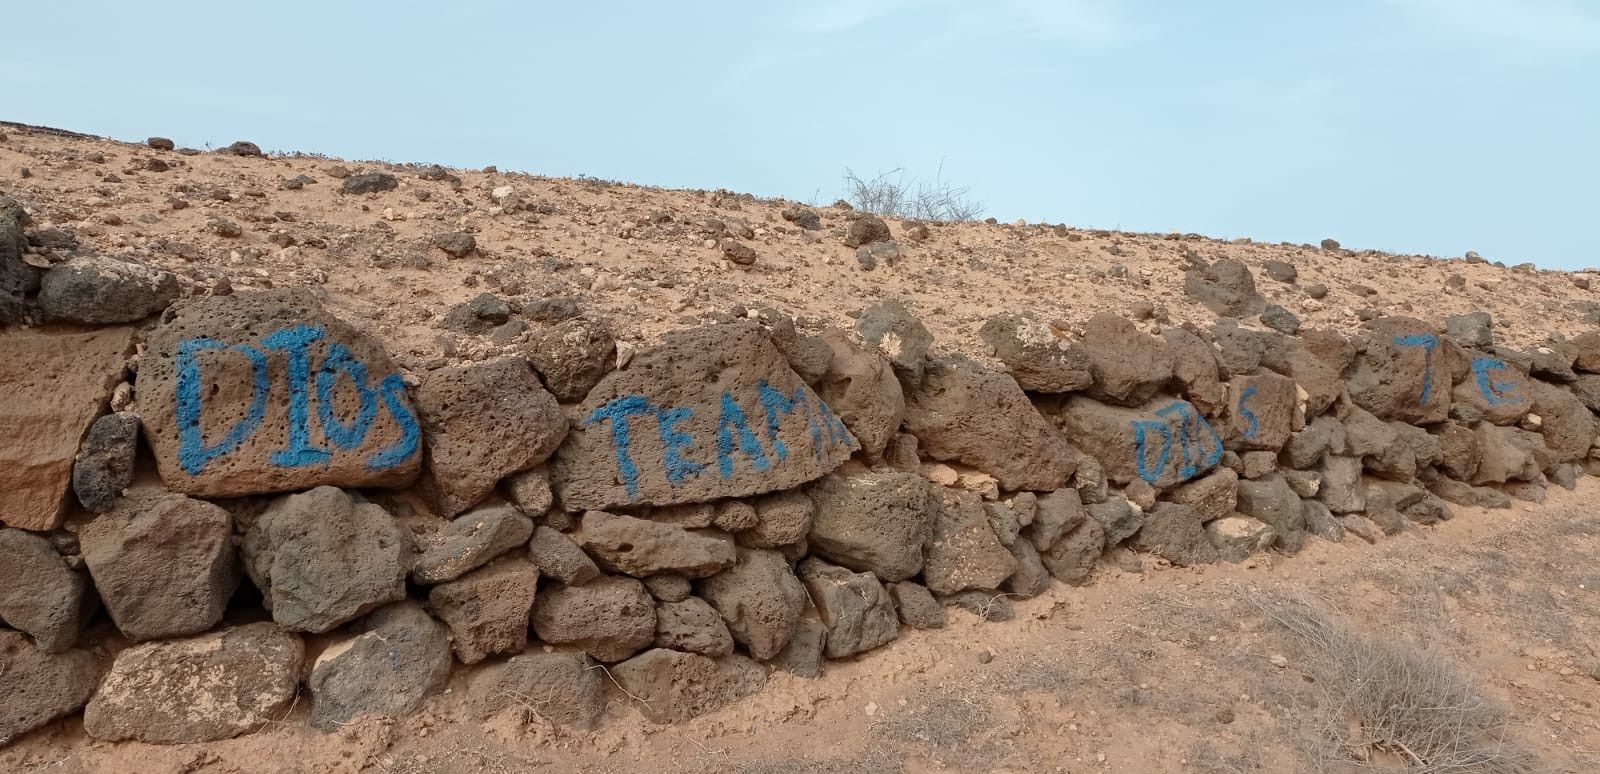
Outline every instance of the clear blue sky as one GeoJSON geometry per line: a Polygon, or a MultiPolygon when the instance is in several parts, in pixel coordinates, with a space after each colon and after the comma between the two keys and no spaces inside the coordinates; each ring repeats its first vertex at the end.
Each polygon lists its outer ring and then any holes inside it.
{"type": "Polygon", "coordinates": [[[901,167],[968,185],[998,218],[1306,242],[1332,235],[1347,245],[1456,256],[1471,248],[1492,259],[1570,268],[1600,265],[1600,0],[1025,0],[778,3],[600,2],[79,2],[54,0],[10,6],[0,56],[0,117],[134,140],[159,134],[196,147],[250,138],[266,148],[610,178],[674,187],[722,188],[829,203],[841,192],[840,173],[901,167]]]}

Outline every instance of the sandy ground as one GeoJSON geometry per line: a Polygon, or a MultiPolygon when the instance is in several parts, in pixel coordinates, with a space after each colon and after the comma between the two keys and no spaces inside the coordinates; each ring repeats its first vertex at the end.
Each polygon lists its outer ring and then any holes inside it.
{"type": "MultiPolygon", "coordinates": [[[[518,710],[480,721],[460,706],[461,681],[417,715],[399,722],[365,721],[326,735],[306,728],[307,702],[256,735],[220,743],[169,747],[90,741],[73,718],[0,749],[0,772],[278,773],[653,772],[1297,772],[1310,770],[1304,755],[1312,664],[1250,601],[1304,593],[1371,636],[1444,655],[1510,713],[1512,735],[1557,771],[1600,772],[1600,516],[1592,508],[1600,483],[1587,479],[1575,494],[1554,490],[1546,504],[1498,512],[1461,511],[1454,521],[1371,545],[1315,543],[1299,557],[1263,556],[1246,565],[1171,570],[1146,559],[1141,573],[1106,566],[1090,588],[1056,588],[1041,598],[1017,603],[1015,620],[990,624],[958,611],[945,631],[914,633],[812,681],[777,674],[766,690],[727,709],[676,727],[652,726],[617,696],[599,733],[572,733],[518,710]]],[[[808,327],[848,323],[847,313],[884,296],[908,299],[944,347],[982,355],[976,329],[990,313],[1021,308],[1069,322],[1151,301],[1173,321],[1210,321],[1210,314],[1181,296],[1185,256],[1289,261],[1299,267],[1299,286],[1257,277],[1262,292],[1312,324],[1351,328],[1364,307],[1431,318],[1482,308],[1494,312],[1502,339],[1520,345],[1593,327],[1598,307],[1581,274],[1523,271],[1418,257],[1016,225],[937,226],[927,243],[902,242],[904,260],[864,273],[840,241],[845,211],[822,206],[822,239],[809,238],[780,217],[785,204],[718,192],[668,191],[601,182],[455,170],[462,184],[417,179],[416,168],[301,157],[188,156],[109,141],[63,137],[6,127],[0,145],[0,191],[24,200],[41,228],[71,228],[84,249],[137,256],[179,272],[191,292],[303,284],[321,286],[338,312],[386,341],[404,363],[479,356],[491,345],[436,328],[445,309],[488,289],[516,302],[571,295],[635,343],[739,304],[767,303],[796,312],[808,327]],[[760,260],[740,269],[704,244],[702,220],[715,217],[747,232],[760,260]],[[401,187],[378,195],[340,195],[336,168],[394,170],[401,187]],[[474,232],[481,253],[457,260],[426,244],[436,232],[474,232]],[[501,213],[490,192],[511,185],[527,209],[501,213]],[[221,237],[207,225],[215,217],[239,224],[242,237],[221,237]],[[278,182],[303,173],[317,180],[300,191],[281,190],[278,182]],[[1313,282],[1331,288],[1320,302],[1303,292],[1313,282]],[[151,158],[172,169],[149,171],[151,158]]]]}
{"type": "Polygon", "coordinates": [[[1040,598],[1018,602],[1014,621],[988,623],[956,610],[947,630],[914,633],[851,662],[834,662],[820,680],[777,674],[762,693],[716,713],[676,726],[651,726],[617,693],[598,733],[569,732],[514,708],[482,722],[462,707],[460,680],[417,715],[399,722],[363,721],[327,735],[307,728],[304,701],[279,723],[254,735],[219,743],[168,747],[90,741],[75,718],[32,734],[0,753],[0,771],[261,774],[300,772],[451,774],[474,772],[691,772],[1117,772],[1308,772],[1303,750],[1314,705],[1306,681],[1316,665],[1251,603],[1287,594],[1308,596],[1367,636],[1442,655],[1510,716],[1510,736],[1558,772],[1600,771],[1600,516],[1592,508],[1600,483],[1589,478],[1574,492],[1554,491],[1544,505],[1519,504],[1511,511],[1459,511],[1455,520],[1369,546],[1352,537],[1337,545],[1316,541],[1298,557],[1262,556],[1247,564],[1187,569],[1159,567],[1146,557],[1142,573],[1102,566],[1092,587],[1055,589],[1040,598]]]}

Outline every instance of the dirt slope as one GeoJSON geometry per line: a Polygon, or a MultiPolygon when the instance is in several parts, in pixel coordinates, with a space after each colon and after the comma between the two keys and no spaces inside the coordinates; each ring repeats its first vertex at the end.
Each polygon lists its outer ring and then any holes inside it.
{"type": "Polygon", "coordinates": [[[336,311],[380,336],[398,356],[413,363],[481,353],[490,343],[442,338],[435,324],[450,306],[489,290],[513,303],[567,296],[610,321],[622,339],[640,341],[739,305],[770,304],[792,312],[814,327],[846,322],[846,315],[884,296],[907,300],[944,348],[983,355],[977,327],[995,312],[1024,310],[1071,324],[1104,310],[1129,314],[1140,301],[1157,306],[1156,317],[1209,324],[1214,316],[1182,294],[1187,255],[1208,261],[1234,257],[1254,268],[1262,295],[1294,312],[1309,326],[1354,327],[1364,309],[1434,318],[1480,309],[1493,311],[1502,343],[1534,345],[1552,331],[1571,333],[1594,327],[1600,307],[1587,274],[1507,269],[1488,264],[1301,246],[1226,242],[1196,236],[1131,234],[1012,224],[934,224],[924,243],[905,238],[906,223],[889,221],[903,256],[898,264],[864,272],[842,239],[846,210],[818,207],[823,229],[809,236],[781,215],[795,204],[721,192],[675,191],[590,180],[556,179],[497,172],[437,170],[460,181],[419,179],[423,167],[302,157],[250,157],[158,151],[139,145],[16,129],[0,129],[0,190],[28,204],[39,227],[72,231],[82,249],[137,256],[180,274],[195,292],[287,285],[321,285],[336,311]],[[379,194],[341,194],[348,174],[375,171],[394,173],[399,187],[379,194]],[[435,234],[471,233],[479,251],[459,260],[429,245],[435,234]],[[745,269],[726,260],[716,241],[726,237],[755,249],[756,263],[745,269]],[[1267,279],[1259,267],[1274,258],[1296,265],[1297,285],[1267,279]],[[297,190],[281,189],[282,182],[303,175],[313,180],[297,190]],[[1312,299],[1305,290],[1316,283],[1328,287],[1326,298],[1312,299]]]}

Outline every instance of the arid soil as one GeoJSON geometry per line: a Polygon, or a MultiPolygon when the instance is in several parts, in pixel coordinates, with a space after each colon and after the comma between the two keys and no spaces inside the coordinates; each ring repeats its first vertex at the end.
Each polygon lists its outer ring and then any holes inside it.
{"type": "MultiPolygon", "coordinates": [[[[1458,507],[1455,520],[1368,545],[1352,536],[1339,545],[1315,541],[1297,557],[1260,556],[1244,564],[1182,569],[1116,554],[1088,588],[1056,586],[1039,598],[1015,603],[1015,619],[990,623],[954,609],[949,629],[913,633],[809,681],[778,672],[764,691],[718,712],[675,726],[652,726],[618,690],[597,733],[561,729],[539,717],[536,696],[524,708],[481,719],[463,705],[461,682],[404,721],[362,721],[325,735],[306,726],[304,701],[273,727],[227,742],[166,747],[90,740],[75,717],[0,748],[0,771],[173,773],[758,772],[1315,772],[1311,737],[1319,712],[1316,658],[1263,613],[1283,598],[1305,599],[1368,638],[1444,657],[1510,718],[1508,743],[1527,750],[1550,772],[1600,772],[1600,516],[1592,507],[1600,482],[1584,478],[1574,493],[1552,488],[1548,501],[1495,512],[1458,507]]],[[[1072,324],[1104,309],[1127,314],[1148,303],[1151,326],[1214,316],[1182,294],[1186,256],[1238,258],[1253,267],[1261,293],[1311,324],[1353,328],[1364,308],[1434,319],[1480,309],[1494,313],[1498,338],[1519,346],[1595,327],[1597,306],[1586,275],[1314,247],[994,224],[937,225],[925,242],[904,237],[907,224],[890,221],[904,256],[867,273],[842,241],[844,210],[821,205],[821,235],[809,234],[781,217],[795,203],[757,200],[725,192],[666,191],[598,181],[450,170],[460,181],[419,179],[420,167],[311,158],[198,155],[0,127],[0,190],[28,204],[38,228],[71,231],[82,249],[132,255],[178,272],[192,294],[288,285],[321,285],[334,311],[382,339],[405,365],[474,357],[503,344],[438,328],[448,308],[488,290],[519,306],[568,296],[636,343],[739,305],[769,304],[796,313],[811,328],[844,323],[851,312],[884,296],[904,299],[920,314],[942,349],[984,354],[976,329],[993,312],[1023,309],[1072,324]],[[390,171],[399,188],[374,194],[341,194],[344,173],[390,171]],[[430,245],[435,234],[471,232],[478,250],[458,259],[430,245]],[[723,258],[724,238],[749,245],[758,257],[748,269],[723,258]],[[1272,258],[1296,265],[1297,283],[1272,281],[1259,267],[1272,258]],[[280,185],[300,174],[315,179],[296,191],[280,185]],[[1329,289],[1320,301],[1305,291],[1318,282],[1329,289]]],[[[1370,768],[1328,771],[1406,771],[1390,750],[1371,750],[1370,768]]]]}

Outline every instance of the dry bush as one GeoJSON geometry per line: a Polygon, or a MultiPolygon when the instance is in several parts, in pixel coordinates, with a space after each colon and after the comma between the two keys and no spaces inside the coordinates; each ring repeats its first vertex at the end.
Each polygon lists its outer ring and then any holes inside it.
{"type": "Polygon", "coordinates": [[[1307,757],[1318,772],[1394,771],[1394,766],[1379,764],[1378,758],[1398,759],[1413,774],[1556,774],[1536,757],[1509,739],[1507,712],[1483,695],[1443,655],[1358,634],[1301,599],[1251,599],[1262,614],[1285,630],[1304,650],[1303,661],[1321,696],[1309,718],[1307,757]]]}
{"type": "Polygon", "coordinates": [[[855,208],[875,215],[914,220],[945,221],[974,221],[984,212],[983,204],[970,199],[970,187],[956,186],[942,179],[942,166],[931,182],[908,177],[901,167],[865,179],[847,167],[844,174],[847,199],[855,208]]]}

